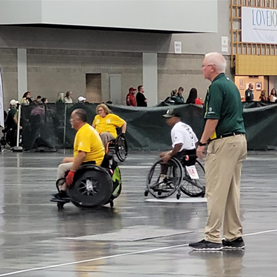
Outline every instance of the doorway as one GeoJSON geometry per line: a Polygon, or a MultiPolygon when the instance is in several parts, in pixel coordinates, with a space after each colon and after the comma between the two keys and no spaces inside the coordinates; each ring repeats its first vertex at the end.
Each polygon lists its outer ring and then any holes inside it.
{"type": "Polygon", "coordinates": [[[110,74],[110,100],[111,100],[113,104],[122,104],[121,86],[121,74],[110,74]]]}
{"type": "Polygon", "coordinates": [[[100,103],[102,102],[101,89],[101,74],[99,73],[95,73],[97,74],[86,74],[86,98],[88,102],[93,103],[100,103]]]}

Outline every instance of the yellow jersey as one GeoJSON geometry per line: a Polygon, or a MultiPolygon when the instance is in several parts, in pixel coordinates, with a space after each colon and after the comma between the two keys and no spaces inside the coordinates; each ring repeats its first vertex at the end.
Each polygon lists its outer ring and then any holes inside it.
{"type": "Polygon", "coordinates": [[[74,142],[74,157],[76,157],[79,151],[86,152],[86,154],[84,162],[93,161],[97,164],[95,165],[100,166],[103,160],[105,153],[103,144],[101,139],[99,135],[95,129],[87,123],[86,123],[77,131],[74,142]]]}
{"type": "Polygon", "coordinates": [[[126,122],[118,116],[114,114],[107,114],[104,118],[99,115],[96,115],[93,121],[92,125],[95,126],[96,131],[100,134],[103,132],[107,132],[111,133],[114,137],[115,139],[117,136],[116,127],[122,127],[122,125],[126,122]]]}

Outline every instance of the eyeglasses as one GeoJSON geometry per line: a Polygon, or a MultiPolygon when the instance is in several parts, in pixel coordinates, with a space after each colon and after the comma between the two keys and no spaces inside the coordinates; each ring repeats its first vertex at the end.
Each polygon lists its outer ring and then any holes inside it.
{"type": "Polygon", "coordinates": [[[203,68],[206,66],[215,66],[215,64],[209,64],[207,65],[202,65],[202,69],[203,68]]]}
{"type": "Polygon", "coordinates": [[[104,110],[103,109],[99,109],[98,112],[103,112],[104,110]]]}

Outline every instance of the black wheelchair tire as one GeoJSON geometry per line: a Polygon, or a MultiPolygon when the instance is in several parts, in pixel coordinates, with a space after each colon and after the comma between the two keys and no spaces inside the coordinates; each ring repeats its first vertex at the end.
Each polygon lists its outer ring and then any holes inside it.
{"type": "Polygon", "coordinates": [[[128,153],[128,147],[126,139],[124,139],[120,136],[119,135],[116,139],[115,146],[115,152],[117,157],[120,162],[124,162],[126,160],[128,153]]]}
{"type": "Polygon", "coordinates": [[[191,197],[203,197],[205,194],[205,181],[204,182],[203,179],[203,174],[204,176],[204,180],[205,180],[205,171],[203,166],[197,159],[195,165],[197,167],[198,171],[198,175],[202,177],[200,181],[198,180],[193,180],[188,177],[188,173],[186,172],[186,168],[184,167],[185,174],[184,175],[182,183],[180,187],[181,191],[185,194],[191,197]]]}
{"type": "Polygon", "coordinates": [[[86,170],[81,170],[76,177],[76,181],[74,177],[74,183],[69,187],[68,192],[71,201],[75,206],[80,207],[95,207],[103,205],[108,202],[112,194],[113,185],[112,180],[108,172],[104,168],[93,166],[86,170]],[[91,182],[91,190],[88,190],[87,185],[87,181],[91,182]]]}
{"type": "Polygon", "coordinates": [[[157,166],[160,166],[162,163],[161,159],[155,163],[154,164],[151,168],[148,175],[147,180],[145,195],[146,196],[147,196],[149,191],[151,193],[150,194],[156,198],[166,198],[170,196],[176,192],[179,188],[183,177],[183,171],[182,166],[178,160],[174,158],[173,158],[168,161],[169,166],[168,170],[170,170],[169,176],[170,175],[172,174],[172,177],[174,181],[173,188],[167,191],[163,191],[158,189],[154,189],[154,187],[159,185],[162,183],[160,182],[154,182],[154,184],[152,184],[152,179],[156,177],[153,177],[157,166]]]}

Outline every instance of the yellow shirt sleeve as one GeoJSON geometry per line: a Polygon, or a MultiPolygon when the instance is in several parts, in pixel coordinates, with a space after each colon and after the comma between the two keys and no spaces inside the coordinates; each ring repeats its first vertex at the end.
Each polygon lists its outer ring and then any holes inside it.
{"type": "Polygon", "coordinates": [[[102,142],[98,134],[94,128],[88,124],[86,123],[85,125],[80,128],[76,134],[74,144],[74,157],[76,157],[79,151],[85,152],[86,156],[84,162],[92,161],[96,161],[96,165],[101,165],[103,159],[105,154],[104,147],[102,142]]]}
{"type": "Polygon", "coordinates": [[[114,114],[110,114],[112,121],[112,122],[115,126],[120,128],[120,127],[126,122],[118,116],[114,114]]]}

